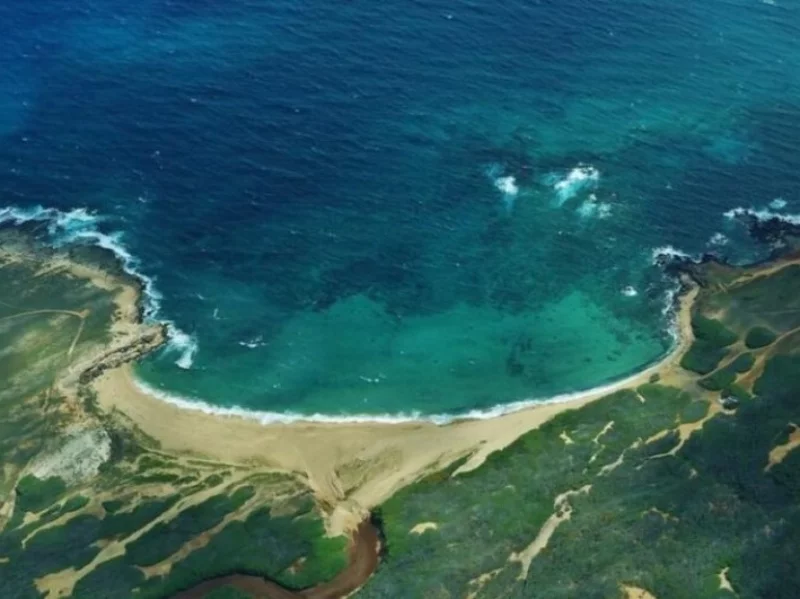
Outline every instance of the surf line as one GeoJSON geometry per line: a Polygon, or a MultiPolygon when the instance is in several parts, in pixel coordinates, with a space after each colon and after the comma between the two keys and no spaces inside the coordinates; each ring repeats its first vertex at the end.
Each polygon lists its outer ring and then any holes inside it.
{"type": "Polygon", "coordinates": [[[263,425],[302,423],[333,424],[398,424],[424,422],[442,426],[461,421],[486,420],[545,405],[577,402],[594,397],[598,398],[648,380],[651,375],[678,361],[688,348],[693,338],[690,321],[690,311],[699,286],[695,282],[684,281],[679,291],[673,294],[672,300],[676,307],[676,317],[673,324],[674,336],[673,346],[664,356],[633,374],[609,383],[577,392],[566,393],[548,397],[527,399],[495,406],[485,410],[472,410],[458,414],[447,413],[427,415],[418,412],[387,414],[334,414],[261,411],[246,409],[238,406],[226,407],[214,405],[197,398],[174,395],[155,388],[136,377],[129,369],[129,381],[139,392],[185,410],[197,411],[213,416],[239,418],[257,422],[263,425]]]}

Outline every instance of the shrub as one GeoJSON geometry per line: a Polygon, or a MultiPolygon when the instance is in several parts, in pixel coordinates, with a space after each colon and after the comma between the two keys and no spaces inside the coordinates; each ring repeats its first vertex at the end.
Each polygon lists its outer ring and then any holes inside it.
{"type": "Polygon", "coordinates": [[[702,379],[697,383],[704,388],[711,391],[719,391],[729,386],[735,382],[735,375],[730,369],[722,369],[709,376],[702,379]]]}
{"type": "Polygon", "coordinates": [[[755,359],[751,353],[742,353],[725,368],[736,372],[737,373],[743,373],[749,371],[755,363],[755,359]]]}
{"type": "Polygon", "coordinates": [[[696,422],[705,417],[708,412],[708,408],[709,404],[705,401],[696,400],[688,404],[680,413],[680,420],[684,423],[689,423],[696,422]]]}
{"type": "Polygon", "coordinates": [[[757,326],[750,329],[747,334],[745,340],[746,346],[751,349],[756,349],[767,346],[774,342],[777,336],[772,330],[762,326],[757,326]]]}
{"type": "Polygon", "coordinates": [[[82,495],[78,495],[72,497],[66,501],[60,511],[62,514],[70,512],[79,510],[86,506],[89,502],[89,498],[82,495]]]}
{"type": "Polygon", "coordinates": [[[16,507],[21,511],[27,511],[29,512],[38,511],[46,507],[52,503],[66,490],[66,486],[63,480],[58,477],[52,477],[45,479],[40,479],[32,475],[27,475],[18,482],[16,489],[17,496],[16,507]]]}
{"type": "Polygon", "coordinates": [[[733,397],[742,401],[748,400],[752,399],[752,395],[743,387],[736,383],[732,383],[723,390],[722,397],[733,397]]]}
{"type": "Polygon", "coordinates": [[[713,346],[702,340],[696,340],[682,358],[680,364],[684,369],[692,371],[702,375],[707,374],[717,368],[718,364],[727,354],[727,350],[713,346]]]}
{"type": "Polygon", "coordinates": [[[124,502],[120,500],[110,500],[101,503],[103,507],[107,513],[112,514],[120,509],[124,504],[124,502]]]}
{"type": "Polygon", "coordinates": [[[695,314],[692,319],[692,326],[696,339],[704,341],[713,347],[719,348],[728,346],[736,342],[738,338],[736,334],[726,327],[719,320],[707,318],[699,314],[695,314]]]}

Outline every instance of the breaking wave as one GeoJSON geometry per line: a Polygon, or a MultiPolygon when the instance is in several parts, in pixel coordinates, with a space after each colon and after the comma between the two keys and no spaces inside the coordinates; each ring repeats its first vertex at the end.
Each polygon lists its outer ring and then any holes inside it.
{"type": "Polygon", "coordinates": [[[689,260],[693,259],[691,255],[670,245],[654,248],[651,252],[651,263],[654,265],[659,265],[667,261],[678,259],[682,259],[689,260]]]}
{"type": "Polygon", "coordinates": [[[796,214],[786,214],[774,212],[768,209],[759,209],[738,207],[725,212],[724,216],[729,219],[734,219],[746,217],[753,218],[760,222],[766,222],[775,220],[796,226],[800,226],[800,215],[796,214]]]}
{"type": "MultiPolygon", "coordinates": [[[[613,382],[581,391],[560,394],[551,397],[533,398],[497,405],[490,408],[469,410],[463,413],[427,415],[417,411],[388,414],[358,414],[338,415],[334,414],[262,411],[252,410],[238,406],[221,407],[193,397],[180,396],[162,391],[132,376],[133,384],[142,392],[157,399],[171,404],[181,409],[197,411],[210,415],[225,417],[236,417],[258,422],[263,425],[274,424],[289,424],[299,422],[307,422],[337,424],[344,423],[375,423],[394,424],[425,421],[438,425],[445,425],[462,420],[484,420],[498,417],[533,407],[548,404],[566,403],[596,395],[606,395],[656,371],[665,360],[669,359],[676,348],[674,346],[667,354],[642,370],[613,382]]],[[[674,302],[677,291],[669,297],[670,302],[674,302]]]]}
{"type": "Polygon", "coordinates": [[[599,170],[590,165],[579,165],[568,172],[565,177],[551,176],[547,178],[547,182],[551,185],[555,192],[558,201],[558,205],[563,205],[565,202],[574,197],[580,192],[589,189],[595,189],[599,183],[600,175],[599,170]]]}
{"type": "Polygon", "coordinates": [[[38,223],[44,226],[47,243],[56,249],[76,244],[100,247],[114,254],[125,272],[141,282],[143,295],[143,314],[146,319],[158,320],[166,325],[169,339],[167,350],[179,353],[175,365],[185,369],[191,368],[198,346],[196,339],[179,329],[173,322],[160,317],[161,301],[163,297],[156,287],[154,279],[143,272],[140,261],[124,245],[122,232],[103,232],[99,226],[108,219],[82,208],[78,208],[67,211],[39,206],[29,208],[9,207],[0,208],[0,227],[5,225],[18,226],[38,223]]]}
{"type": "Polygon", "coordinates": [[[728,237],[722,233],[718,232],[712,235],[708,242],[708,245],[719,247],[727,245],[730,241],[728,237]]]}
{"type": "Polygon", "coordinates": [[[612,209],[609,203],[599,201],[595,194],[590,194],[588,198],[580,205],[577,211],[580,216],[584,218],[591,218],[606,219],[610,217],[612,209]]]}
{"type": "Polygon", "coordinates": [[[494,164],[486,169],[486,173],[491,180],[495,188],[501,192],[504,206],[507,212],[513,211],[515,201],[520,191],[516,179],[513,175],[504,175],[502,166],[494,164]]]}

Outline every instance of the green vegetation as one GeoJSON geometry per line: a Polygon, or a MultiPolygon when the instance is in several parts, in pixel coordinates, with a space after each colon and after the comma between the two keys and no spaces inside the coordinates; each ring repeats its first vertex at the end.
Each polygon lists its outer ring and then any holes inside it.
{"type": "MultiPolygon", "coordinates": [[[[789,332],[800,326],[800,269],[792,267],[741,283],[727,271],[724,287],[711,281],[701,292],[692,324],[696,339],[681,365],[703,376],[682,390],[662,383],[683,380],[670,374],[562,414],[493,454],[476,470],[455,476],[466,457],[401,490],[376,511],[385,535],[385,559],[357,597],[369,599],[475,597],[620,598],[622,584],[644,588],[660,599],[791,598],[800,584],[800,449],[770,464],[770,451],[788,441],[800,419],[800,348],[789,332]],[[736,595],[719,588],[719,574],[725,567],[736,595]],[[782,340],[765,351],[767,344],[764,323],[782,340]],[[717,411],[717,393],[740,400],[717,411]],[[766,366],[751,391],[755,359],[766,366]],[[542,550],[525,554],[537,538],[542,550]],[[735,342],[745,333],[746,353],[735,342]],[[420,533],[421,522],[437,525],[420,533]]],[[[327,537],[315,500],[300,480],[247,465],[223,465],[155,450],[152,443],[100,411],[95,396],[85,388],[74,403],[95,426],[105,427],[112,439],[112,460],[85,478],[22,475],[50,470],[31,463],[53,449],[66,423],[57,406],[64,401],[48,390],[67,362],[68,348],[74,344],[77,359],[107,340],[113,305],[108,292],[58,273],[32,279],[36,268],[23,262],[0,267],[0,318],[10,317],[0,331],[0,375],[13,383],[0,389],[0,502],[14,494],[13,510],[0,519],[0,585],[4,597],[42,597],[34,581],[99,561],[62,594],[91,599],[126,597],[162,599],[211,578],[236,573],[265,576],[289,588],[302,589],[333,578],[347,563],[346,539],[327,537]],[[26,311],[64,300],[59,313],[26,313],[13,303],[24,294],[26,311]],[[107,560],[106,547],[124,547],[107,560]]],[[[241,599],[248,596],[229,586],[208,595],[217,599],[241,599]]]]}
{"type": "Polygon", "coordinates": [[[707,374],[716,369],[721,360],[727,356],[728,350],[724,348],[714,347],[703,341],[695,341],[687,352],[682,358],[680,363],[683,368],[697,373],[702,375],[707,374]]]}
{"type": "Polygon", "coordinates": [[[143,527],[148,523],[154,520],[177,502],[178,496],[173,495],[162,499],[141,502],[130,511],[120,512],[112,512],[106,515],[101,524],[100,533],[101,538],[110,539],[127,537],[143,527]]]}
{"type": "Polygon", "coordinates": [[[86,506],[89,502],[89,498],[82,495],[78,495],[69,498],[64,504],[60,511],[60,514],[63,514],[79,510],[86,506]]]}
{"type": "Polygon", "coordinates": [[[751,353],[743,353],[738,356],[726,366],[716,371],[712,374],[698,381],[699,386],[711,391],[720,391],[728,388],[735,383],[738,374],[749,371],[755,363],[755,359],[751,353]]]}
{"type": "Polygon", "coordinates": [[[741,401],[752,399],[752,394],[743,387],[735,383],[734,383],[727,386],[723,391],[722,396],[725,397],[732,397],[737,399],[741,401]]]}
{"type": "Polygon", "coordinates": [[[218,588],[206,595],[206,599],[253,599],[253,596],[232,586],[227,586],[218,588]]]}
{"type": "Polygon", "coordinates": [[[774,342],[777,336],[772,330],[762,326],[757,326],[752,328],[748,331],[745,339],[745,343],[748,348],[753,349],[761,348],[769,345],[774,342]]]}
{"type": "Polygon", "coordinates": [[[728,369],[721,369],[709,376],[698,381],[699,386],[711,391],[720,391],[728,387],[735,382],[736,377],[735,373],[728,369]]]}
{"type": "Polygon", "coordinates": [[[755,362],[755,359],[752,353],[742,353],[733,360],[729,366],[730,369],[737,373],[744,373],[749,371],[753,366],[755,362]]]}
{"type": "Polygon", "coordinates": [[[734,286],[735,276],[727,275],[725,287],[707,286],[698,300],[699,311],[724,314],[722,322],[696,315],[693,324],[697,340],[681,362],[685,369],[709,376],[699,380],[701,386],[741,400],[737,407],[703,422],[714,395],[698,401],[675,389],[652,385],[638,389],[645,401],[637,402],[623,391],[575,412],[565,413],[492,456],[478,470],[459,476],[423,480],[399,492],[379,510],[387,540],[386,559],[358,596],[369,599],[445,597],[518,598],[622,597],[621,584],[643,588],[659,599],[792,598],[800,581],[800,556],[795,547],[800,528],[800,449],[767,469],[771,449],[787,441],[800,417],[800,356],[787,339],[780,349],[788,354],[772,357],[754,387],[756,399],[736,377],[753,369],[756,355],[743,353],[718,370],[738,332],[749,329],[768,307],[771,327],[784,332],[800,325],[800,269],[791,267],[773,276],[756,278],[734,286]],[[567,511],[570,517],[560,521],[546,544],[525,570],[517,557],[544,531],[547,520],[567,511]],[[719,574],[725,567],[735,594],[720,588],[719,574]],[[681,443],[677,422],[698,425],[681,443]],[[421,522],[435,522],[437,527],[418,535],[411,530],[421,522]],[[799,310],[790,313],[778,305],[777,296],[799,310]],[[567,432],[572,443],[564,443],[560,433],[567,432]]]}
{"type": "Polygon", "coordinates": [[[704,418],[708,412],[709,405],[706,401],[696,400],[691,402],[684,408],[680,414],[680,421],[686,423],[691,423],[696,422],[704,418]]]}
{"type": "Polygon", "coordinates": [[[333,577],[346,563],[345,540],[341,538],[325,538],[321,520],[303,515],[273,516],[269,508],[256,509],[246,520],[231,522],[212,538],[207,545],[191,553],[173,567],[168,576],[145,580],[136,564],[157,562],[157,558],[169,556],[170,552],[158,549],[156,544],[161,537],[175,549],[195,537],[203,526],[215,523],[221,512],[242,500],[242,496],[218,498],[170,525],[167,530],[154,531],[150,540],[125,556],[103,564],[80,582],[75,591],[77,597],[106,597],[123,596],[133,588],[140,588],[140,597],[153,598],[166,597],[201,580],[234,572],[266,576],[290,587],[301,588],[333,577]],[[288,568],[301,558],[305,559],[302,569],[294,574],[288,568]],[[204,524],[198,525],[200,519],[204,524]]]}
{"type": "Polygon", "coordinates": [[[735,414],[713,418],[672,456],[657,457],[675,447],[677,434],[637,447],[636,439],[672,425],[677,410],[682,421],[697,420],[704,402],[691,402],[676,390],[665,388],[641,389],[647,401],[638,404],[624,391],[574,413],[564,414],[489,459],[482,469],[432,484],[425,480],[400,492],[381,509],[388,544],[386,561],[360,594],[361,598],[464,596],[475,589],[479,575],[493,571],[478,597],[574,597],[577,591],[588,597],[620,597],[620,583],[643,587],[657,597],[696,599],[721,597],[717,575],[725,566],[738,597],[792,598],[800,581],[800,555],[793,547],[800,528],[800,452],[791,454],[769,473],[764,471],[770,449],[785,435],[786,423],[800,418],[800,357],[779,357],[772,360],[756,388],[763,401],[744,403],[735,414]],[[533,559],[526,580],[518,580],[522,566],[508,557],[531,543],[554,511],[555,496],[591,485],[588,491],[570,496],[571,518],[559,525],[544,551],[533,559]],[[438,528],[420,535],[409,532],[418,522],[437,522],[438,528]],[[621,464],[605,474],[602,470],[625,452],[621,464]],[[575,444],[565,445],[559,438],[560,431],[566,430],[575,444]],[[595,443],[594,438],[611,420],[615,425],[595,443]]]}
{"type": "Polygon", "coordinates": [[[692,324],[695,340],[688,352],[682,357],[681,366],[686,369],[701,374],[707,374],[715,370],[722,359],[727,356],[728,352],[726,348],[737,341],[736,334],[719,321],[696,314],[692,319],[692,324]]]}
{"type": "MultiPolygon", "coordinates": [[[[79,581],[74,592],[74,597],[129,597],[138,588],[137,596],[154,599],[168,596],[208,578],[238,572],[269,577],[289,587],[302,588],[334,577],[346,564],[346,539],[327,537],[321,520],[304,493],[288,503],[281,503],[281,515],[273,515],[270,507],[259,507],[250,511],[246,505],[255,498],[256,487],[244,486],[211,497],[197,504],[180,507],[181,495],[142,502],[131,511],[123,511],[122,506],[100,518],[89,515],[77,515],[63,525],[37,531],[37,524],[7,529],[0,536],[0,556],[8,559],[7,564],[0,560],[0,579],[10,596],[34,596],[33,580],[71,567],[82,568],[101,552],[96,541],[112,539],[123,542],[139,531],[146,531],[138,539],[127,542],[126,554],[101,565],[79,581]],[[178,555],[168,575],[146,580],[139,567],[157,564],[178,555]],[[206,533],[209,537],[206,545],[184,554],[181,548],[206,533]],[[214,534],[208,534],[226,519],[242,513],[242,519],[233,518],[214,534]],[[301,561],[304,566],[296,571],[289,567],[301,561]]],[[[62,512],[67,505],[73,508],[88,501],[86,497],[76,496],[65,502],[62,512]]]]}
{"type": "Polygon", "coordinates": [[[736,342],[738,338],[736,334],[728,328],[719,320],[708,318],[700,314],[695,314],[692,319],[692,328],[696,339],[702,341],[714,347],[726,347],[736,342]]]}
{"type": "MultiPolygon", "coordinates": [[[[387,539],[386,563],[366,587],[364,597],[394,597],[404,587],[406,597],[467,596],[472,578],[501,568],[502,590],[485,596],[500,596],[504,591],[520,593],[516,578],[520,571],[519,564],[509,564],[508,557],[533,541],[546,520],[553,514],[556,495],[589,485],[607,485],[611,496],[622,475],[642,464],[646,471],[660,471],[671,463],[664,459],[647,463],[649,458],[675,445],[675,438],[665,439],[666,447],[637,446],[637,438],[648,438],[672,427],[684,412],[692,402],[691,396],[676,389],[650,384],[637,389],[646,401],[641,403],[633,391],[622,391],[575,412],[566,412],[537,431],[525,435],[506,450],[491,455],[482,468],[460,476],[425,480],[398,493],[380,509],[387,539]],[[437,522],[438,529],[419,535],[409,532],[420,522],[437,522]],[[559,434],[565,430],[574,443],[565,445],[559,434]],[[622,457],[621,465],[612,467],[622,457]]],[[[616,596],[616,584],[601,583],[599,573],[580,588],[596,588],[599,596],[616,596]]],[[[569,501],[579,508],[595,495],[594,487],[587,495],[579,494],[569,501]]],[[[647,507],[667,505],[649,490],[644,495],[647,507]]],[[[537,574],[531,589],[550,597],[550,587],[541,585],[542,578],[537,574]]],[[[600,509],[592,516],[603,524],[594,534],[607,526],[609,514],[600,509]]],[[[607,552],[596,550],[589,562],[599,559],[607,552]]],[[[588,559],[590,553],[581,550],[579,559],[588,559]]],[[[571,571],[560,564],[561,576],[571,571]]],[[[586,572],[575,572],[576,581],[586,572]]]]}
{"type": "Polygon", "coordinates": [[[44,480],[41,480],[32,475],[28,475],[20,479],[16,487],[16,509],[22,512],[34,512],[39,511],[50,505],[64,493],[66,486],[63,480],[57,477],[51,477],[44,480]]]}
{"type": "Polygon", "coordinates": [[[124,504],[124,502],[120,500],[111,500],[102,502],[102,506],[107,513],[112,514],[118,511],[124,504]]]}
{"type": "Polygon", "coordinates": [[[347,562],[346,539],[326,537],[320,513],[305,487],[292,476],[260,471],[257,466],[235,467],[151,452],[153,443],[109,414],[102,413],[93,389],[82,385],[72,400],[71,410],[82,411],[82,425],[105,430],[111,440],[111,460],[80,478],[43,475],[41,479],[25,472],[51,472],[59,467],[58,460],[46,461],[46,466],[29,467],[33,462],[58,450],[64,444],[64,430],[72,423],[60,408],[68,401],[49,390],[70,361],[80,362],[108,342],[114,309],[113,293],[56,269],[38,277],[39,258],[4,263],[0,254],[0,367],[0,493],[0,508],[13,507],[10,514],[0,512],[0,596],[18,599],[42,597],[34,581],[69,569],[87,567],[110,543],[125,546],[124,554],[90,570],[67,595],[82,599],[137,597],[160,599],[211,577],[237,572],[272,577],[294,587],[310,586],[335,576],[347,562]],[[165,575],[145,579],[139,565],[172,564],[165,575]]]}
{"type": "Polygon", "coordinates": [[[238,490],[231,498],[226,495],[217,495],[197,505],[182,511],[175,519],[163,524],[159,524],[128,546],[126,555],[129,561],[137,565],[146,566],[158,563],[178,551],[184,543],[219,524],[226,515],[242,506],[253,494],[252,488],[238,490]]]}

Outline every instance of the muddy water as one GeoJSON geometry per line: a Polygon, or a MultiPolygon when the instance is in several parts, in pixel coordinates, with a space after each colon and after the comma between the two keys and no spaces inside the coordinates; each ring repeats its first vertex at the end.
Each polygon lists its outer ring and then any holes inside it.
{"type": "Polygon", "coordinates": [[[362,586],[377,567],[380,545],[378,531],[370,521],[364,521],[355,532],[351,541],[348,566],[331,581],[299,591],[289,590],[273,582],[260,577],[241,574],[233,574],[208,580],[174,596],[173,599],[203,599],[212,591],[220,587],[231,586],[249,594],[256,599],[338,599],[348,595],[362,586]]]}

